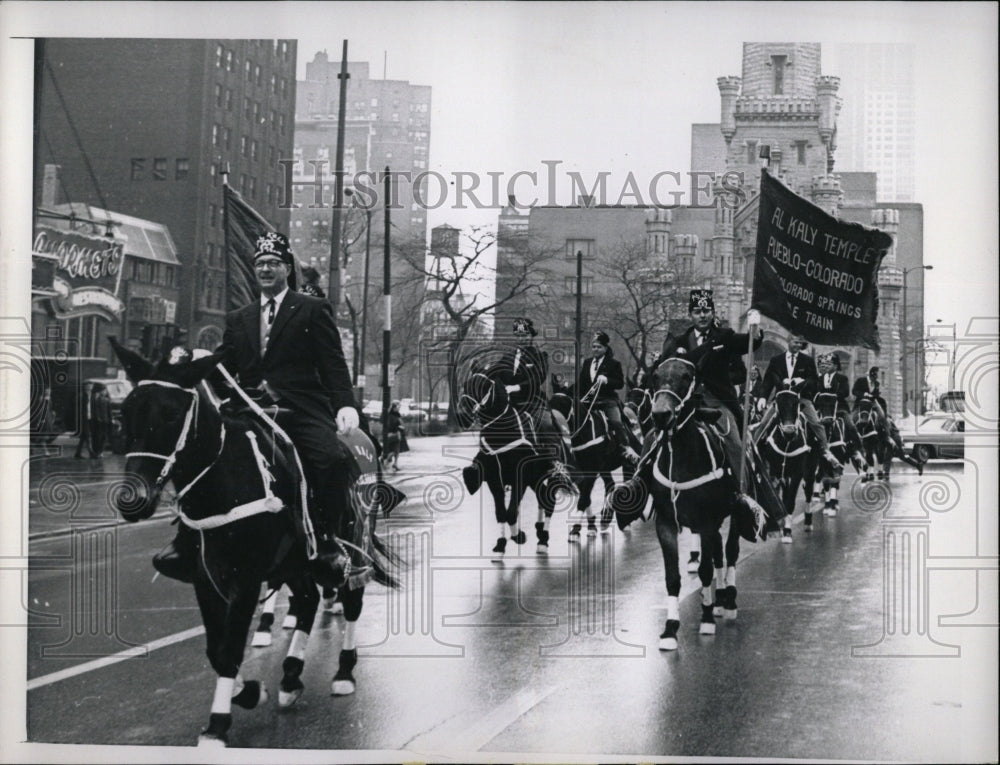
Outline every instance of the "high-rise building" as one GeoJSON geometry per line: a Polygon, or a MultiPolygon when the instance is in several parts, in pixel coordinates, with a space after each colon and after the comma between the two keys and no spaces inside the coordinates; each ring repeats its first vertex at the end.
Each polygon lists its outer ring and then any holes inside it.
{"type": "Polygon", "coordinates": [[[174,241],[181,266],[176,323],[189,331],[191,345],[212,349],[220,342],[226,306],[222,174],[228,168],[228,183],[279,230],[288,230],[289,214],[282,207],[282,159],[292,156],[295,93],[296,41],[288,40],[90,39],[47,39],[39,43],[43,63],[35,174],[35,206],[40,203],[44,165],[61,165],[61,200],[87,204],[166,225],[174,241]]]}
{"type": "Polygon", "coordinates": [[[838,125],[837,169],[845,171],[867,171],[877,173],[877,197],[879,202],[912,202],[915,198],[915,173],[916,143],[915,136],[916,106],[914,78],[915,62],[913,45],[886,43],[846,43],[833,46],[833,64],[841,79],[840,93],[844,102],[838,125]]]}
{"type": "MultiPolygon", "coordinates": [[[[351,187],[356,173],[367,171],[380,173],[388,166],[393,173],[408,173],[412,179],[427,171],[429,162],[431,87],[411,84],[404,80],[375,79],[370,76],[368,62],[349,62],[346,101],[345,137],[345,185],[351,187]]],[[[295,169],[301,173],[300,180],[313,177],[315,170],[312,161],[327,162],[322,171],[329,180],[325,216],[329,228],[329,208],[333,203],[333,173],[335,166],[339,107],[340,60],[332,61],[322,50],[306,66],[305,79],[298,82],[295,118],[295,169]]],[[[399,207],[393,211],[393,236],[403,241],[417,239],[426,240],[427,209],[414,196],[412,182],[400,181],[394,188],[399,207]]],[[[300,186],[303,205],[293,212],[293,221],[303,218],[302,228],[312,227],[312,220],[322,213],[308,207],[311,189],[300,186]]],[[[326,254],[319,252],[320,265],[326,267],[326,254]]],[[[366,180],[365,185],[376,187],[376,181],[366,180]]],[[[304,246],[308,237],[302,236],[304,246]]]]}

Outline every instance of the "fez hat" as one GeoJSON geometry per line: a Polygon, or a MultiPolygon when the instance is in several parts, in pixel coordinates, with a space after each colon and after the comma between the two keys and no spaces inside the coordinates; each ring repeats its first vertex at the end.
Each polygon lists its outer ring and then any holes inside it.
{"type": "Polygon", "coordinates": [[[291,251],[289,241],[286,236],[276,231],[271,231],[257,238],[253,259],[255,263],[258,258],[266,256],[273,256],[278,258],[287,265],[289,271],[288,284],[291,289],[297,289],[296,280],[295,258],[291,251]]]}
{"type": "Polygon", "coordinates": [[[535,329],[531,320],[523,317],[514,320],[513,325],[513,332],[527,332],[533,337],[537,335],[537,331],[535,329]]]}
{"type": "Polygon", "coordinates": [[[840,369],[840,363],[837,354],[833,352],[828,352],[830,353],[823,354],[818,357],[818,362],[823,363],[828,363],[834,366],[835,368],[840,369]]]}
{"type": "Polygon", "coordinates": [[[689,313],[697,309],[709,309],[714,311],[713,291],[710,289],[696,289],[690,291],[689,306],[689,313]]]}
{"type": "Polygon", "coordinates": [[[597,331],[594,335],[593,340],[598,343],[606,347],[610,346],[610,339],[607,333],[601,331],[597,331]]]}

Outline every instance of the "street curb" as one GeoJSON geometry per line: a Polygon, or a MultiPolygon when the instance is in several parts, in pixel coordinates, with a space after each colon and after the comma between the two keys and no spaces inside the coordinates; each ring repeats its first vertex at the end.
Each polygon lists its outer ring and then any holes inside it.
{"type": "MultiPolygon", "coordinates": [[[[69,535],[78,531],[90,531],[121,526],[133,527],[137,525],[121,519],[99,523],[91,525],[83,525],[76,527],[58,529],[29,533],[28,538],[29,542],[54,538],[69,535]]],[[[147,521],[158,521],[166,519],[172,520],[176,515],[171,511],[159,511],[150,517],[147,521]]]]}

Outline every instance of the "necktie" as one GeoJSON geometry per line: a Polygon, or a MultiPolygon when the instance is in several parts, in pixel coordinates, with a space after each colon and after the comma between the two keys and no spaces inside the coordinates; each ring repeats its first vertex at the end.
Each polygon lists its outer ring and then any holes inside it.
{"type": "Polygon", "coordinates": [[[270,330],[274,320],[276,311],[276,304],[273,297],[266,302],[264,306],[266,310],[261,325],[261,352],[263,353],[266,349],[269,337],[270,330]]]}
{"type": "Polygon", "coordinates": [[[599,361],[595,359],[592,361],[591,376],[592,380],[596,381],[598,366],[599,368],[599,361]]]}
{"type": "Polygon", "coordinates": [[[516,375],[521,357],[521,349],[516,349],[513,365],[513,371],[516,375]]]}
{"type": "Polygon", "coordinates": [[[696,332],[696,346],[700,346],[702,345],[704,340],[704,336],[702,333],[696,332]]]}
{"type": "Polygon", "coordinates": [[[794,370],[796,358],[796,353],[789,353],[787,357],[787,361],[789,377],[792,377],[794,374],[794,370]]]}

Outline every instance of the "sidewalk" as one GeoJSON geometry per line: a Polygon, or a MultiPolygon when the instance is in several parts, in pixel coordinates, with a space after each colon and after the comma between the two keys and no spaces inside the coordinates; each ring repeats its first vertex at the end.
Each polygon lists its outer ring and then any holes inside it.
{"type": "MultiPolygon", "coordinates": [[[[77,438],[61,435],[49,447],[47,457],[42,449],[32,449],[28,497],[29,541],[68,534],[75,530],[114,526],[125,523],[109,503],[110,490],[124,473],[125,456],[107,452],[98,460],[88,458],[74,459],[77,438]],[[45,495],[43,503],[40,488],[45,495]]],[[[399,472],[387,471],[383,479],[405,492],[410,501],[422,499],[425,488],[438,477],[448,474],[458,477],[461,468],[468,464],[477,447],[478,433],[461,433],[452,435],[407,437],[410,450],[399,455],[399,472]]],[[[175,515],[171,489],[168,485],[163,501],[153,518],[168,519],[175,515]]]]}

